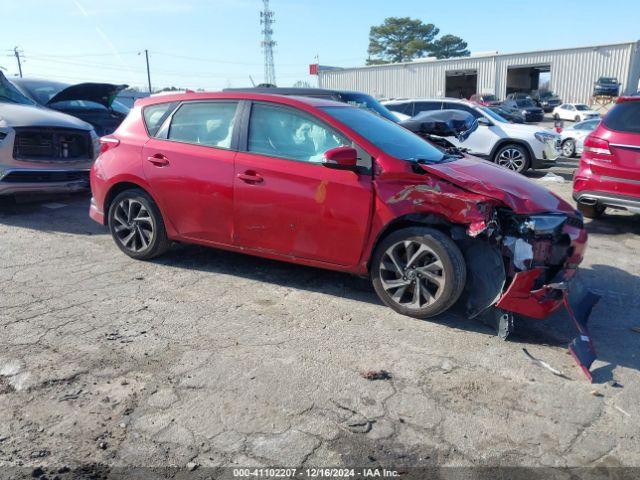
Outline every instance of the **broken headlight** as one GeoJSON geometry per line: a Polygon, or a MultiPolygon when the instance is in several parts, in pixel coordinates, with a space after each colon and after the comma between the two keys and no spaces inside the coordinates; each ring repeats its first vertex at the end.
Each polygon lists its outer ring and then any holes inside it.
{"type": "Polygon", "coordinates": [[[556,231],[556,229],[562,225],[568,218],[563,214],[546,214],[544,215],[532,215],[522,222],[520,229],[520,233],[524,234],[528,232],[532,232],[539,235],[550,234],[556,231]]]}

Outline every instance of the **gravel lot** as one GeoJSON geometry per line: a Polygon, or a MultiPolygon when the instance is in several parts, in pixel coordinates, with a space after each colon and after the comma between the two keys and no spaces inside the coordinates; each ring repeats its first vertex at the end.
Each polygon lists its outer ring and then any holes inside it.
{"type": "MultiPolygon", "coordinates": [[[[131,260],[117,249],[107,232],[88,218],[88,196],[76,196],[0,208],[0,465],[50,469],[89,464],[103,468],[141,466],[239,466],[262,465],[297,466],[457,465],[640,466],[640,334],[630,328],[640,326],[640,217],[621,213],[588,223],[590,244],[582,271],[586,283],[603,297],[591,316],[592,333],[599,354],[591,386],[567,353],[566,344],[575,334],[564,311],[545,321],[519,319],[512,341],[500,341],[488,326],[452,313],[435,321],[420,321],[398,315],[382,306],[367,283],[351,276],[191,246],[177,246],[164,257],[148,263],[131,260]],[[564,373],[565,379],[531,363],[522,348],[564,373]],[[370,381],[362,377],[364,371],[388,370],[391,379],[370,381]]],[[[554,173],[570,180],[576,161],[561,160],[554,173]]],[[[571,184],[544,183],[569,200],[571,184]]],[[[529,174],[540,182],[546,171],[529,174]]]]}

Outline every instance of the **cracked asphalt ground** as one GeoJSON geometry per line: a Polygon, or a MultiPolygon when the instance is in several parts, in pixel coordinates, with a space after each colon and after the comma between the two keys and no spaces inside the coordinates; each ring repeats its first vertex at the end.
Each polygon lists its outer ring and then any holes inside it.
{"type": "MultiPolygon", "coordinates": [[[[106,468],[140,466],[300,466],[455,465],[640,466],[640,333],[631,329],[640,326],[640,217],[622,213],[589,222],[590,244],[581,273],[587,284],[603,297],[591,316],[592,335],[599,353],[591,386],[568,354],[565,346],[575,333],[564,311],[545,321],[518,319],[512,340],[500,341],[489,326],[452,313],[428,322],[403,317],[382,306],[366,281],[346,275],[192,246],[175,246],[168,255],[151,262],[137,262],[120,253],[105,230],[87,217],[88,196],[55,198],[63,207],[43,201],[0,208],[0,465],[53,468],[61,465],[102,464],[106,468]],[[523,348],[565,374],[564,379],[536,365],[524,355],[523,348]],[[362,377],[363,371],[388,370],[391,379],[370,381],[362,377]]],[[[554,172],[569,179],[576,161],[562,161],[554,172]]],[[[544,183],[569,199],[571,184],[544,183]]],[[[546,172],[529,174],[539,180],[546,172]]]]}

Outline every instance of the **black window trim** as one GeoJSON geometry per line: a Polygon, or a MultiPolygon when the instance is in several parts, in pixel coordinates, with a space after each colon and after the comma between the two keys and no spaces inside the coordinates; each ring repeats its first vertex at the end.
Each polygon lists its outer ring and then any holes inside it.
{"type": "Polygon", "coordinates": [[[163,130],[164,124],[168,117],[172,116],[173,113],[176,109],[179,106],[180,102],[175,101],[173,102],[166,102],[156,103],[144,106],[141,113],[143,122],[147,135],[151,138],[157,138],[158,133],[163,130]],[[158,128],[155,135],[152,135],[150,132],[145,115],[146,110],[150,108],[159,106],[162,105],[169,105],[169,108],[165,112],[161,118],[158,128]]]}
{"type": "Polygon", "coordinates": [[[163,122],[156,135],[151,138],[174,143],[189,145],[224,151],[239,151],[239,139],[241,128],[242,115],[244,104],[248,101],[240,99],[204,99],[180,101],[176,108],[175,107],[163,122]],[[200,144],[172,139],[168,138],[171,123],[175,114],[179,111],[182,106],[188,104],[193,104],[195,103],[204,103],[208,104],[215,103],[236,103],[237,105],[232,129],[233,128],[230,147],[228,148],[211,145],[200,144]]]}
{"type": "MultiPolygon", "coordinates": [[[[309,117],[316,122],[344,137],[351,142],[355,149],[370,157],[372,166],[375,161],[366,150],[358,145],[354,140],[344,133],[332,126],[322,119],[294,106],[262,100],[246,101],[247,104],[242,113],[241,120],[241,133],[239,137],[239,151],[248,154],[295,162],[315,166],[326,168],[322,163],[311,162],[288,157],[284,157],[249,151],[248,147],[250,120],[254,104],[261,104],[285,110],[293,110],[309,117]]],[[[359,174],[372,174],[373,167],[358,166],[353,170],[359,174]]]]}

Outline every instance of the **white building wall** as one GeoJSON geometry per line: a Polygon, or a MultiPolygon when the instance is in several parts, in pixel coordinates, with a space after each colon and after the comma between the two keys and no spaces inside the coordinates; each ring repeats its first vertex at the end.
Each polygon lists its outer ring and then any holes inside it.
{"type": "Polygon", "coordinates": [[[340,70],[320,71],[319,84],[320,88],[346,89],[362,91],[378,97],[392,98],[411,97],[444,97],[446,72],[476,70],[478,77],[477,91],[483,93],[493,93],[503,99],[506,94],[508,68],[550,65],[550,86],[563,100],[571,102],[590,102],[594,82],[601,76],[616,76],[621,83],[623,93],[632,93],[637,90],[640,73],[640,48],[638,42],[567,49],[451,59],[364,67],[340,70]]]}

